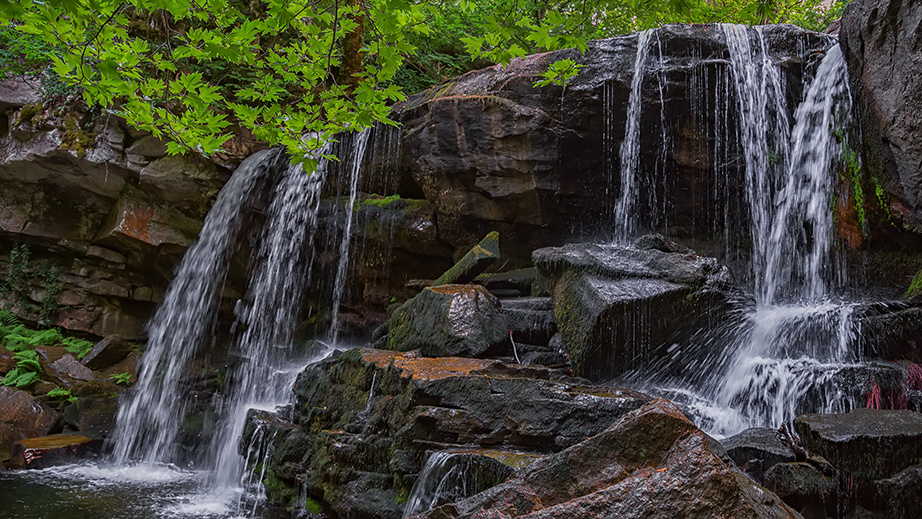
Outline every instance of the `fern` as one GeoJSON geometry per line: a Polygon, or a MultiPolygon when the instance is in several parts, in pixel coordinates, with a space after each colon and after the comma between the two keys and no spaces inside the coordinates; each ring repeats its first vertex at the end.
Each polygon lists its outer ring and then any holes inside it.
{"type": "Polygon", "coordinates": [[[12,351],[22,351],[36,347],[36,346],[60,344],[63,340],[61,333],[56,329],[50,329],[38,331],[30,330],[22,325],[18,325],[9,333],[3,338],[3,345],[8,349],[12,351]]]}
{"type": "Polygon", "coordinates": [[[26,387],[40,380],[41,373],[43,373],[43,369],[39,361],[38,354],[33,350],[28,350],[17,353],[13,359],[17,361],[16,366],[5,375],[0,381],[0,385],[21,388],[26,387]]]}
{"type": "Polygon", "coordinates": [[[59,387],[55,387],[46,394],[45,396],[50,399],[58,399],[65,400],[70,403],[75,403],[78,399],[78,397],[72,394],[71,390],[69,389],[59,387]]]}
{"type": "Polygon", "coordinates": [[[11,328],[17,326],[19,323],[18,317],[13,313],[7,310],[0,310],[0,326],[7,328],[11,328]]]}
{"type": "Polygon", "coordinates": [[[92,350],[94,343],[90,341],[74,337],[63,338],[61,342],[67,351],[76,356],[81,360],[92,350]]]}

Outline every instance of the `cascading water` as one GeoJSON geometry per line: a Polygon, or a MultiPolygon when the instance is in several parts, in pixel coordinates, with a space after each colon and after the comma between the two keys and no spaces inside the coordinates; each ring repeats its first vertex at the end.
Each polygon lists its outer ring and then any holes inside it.
{"type": "Polygon", "coordinates": [[[363,159],[371,131],[363,131],[356,136],[353,146],[353,161],[350,170],[350,195],[349,202],[345,209],[345,223],[339,249],[339,256],[333,292],[330,339],[333,344],[337,343],[339,332],[339,309],[345,289],[345,285],[349,262],[349,247],[355,213],[356,202],[358,194],[358,187],[361,174],[363,159]]]}
{"type": "Polygon", "coordinates": [[[642,103],[642,87],[646,63],[650,50],[650,42],[655,30],[646,30],[639,34],[631,84],[631,89],[626,116],[625,135],[620,148],[620,192],[615,208],[615,220],[616,224],[615,237],[617,242],[625,243],[634,235],[637,225],[634,205],[638,196],[637,171],[640,160],[640,138],[642,103]]]}
{"type": "MultiPolygon", "coordinates": [[[[239,509],[245,504],[238,498],[248,486],[245,471],[246,459],[237,452],[249,409],[273,410],[289,402],[293,381],[307,361],[330,354],[329,346],[309,359],[294,348],[292,339],[310,277],[321,190],[328,175],[329,162],[322,158],[313,174],[306,174],[300,164],[290,164],[286,155],[277,149],[257,153],[241,164],[209,213],[198,242],[188,251],[149,330],[151,339],[131,401],[119,411],[113,460],[117,466],[140,462],[148,465],[178,463],[179,430],[187,412],[184,380],[189,366],[214,328],[222,287],[252,194],[265,185],[271,189],[263,226],[252,250],[246,296],[236,303],[236,330],[221,391],[212,403],[219,420],[210,444],[194,461],[200,466],[211,469],[210,498],[227,503],[237,496],[239,509]]],[[[360,132],[340,154],[350,169],[350,208],[356,204],[358,181],[369,132],[360,132]]],[[[347,209],[333,294],[334,306],[341,302],[348,260],[353,211],[347,209]]],[[[250,447],[259,455],[265,455],[266,445],[259,443],[250,447]]],[[[246,503],[247,507],[259,505],[257,500],[246,503]]]]}
{"type": "Polygon", "coordinates": [[[148,327],[148,348],[141,362],[139,375],[132,398],[119,409],[116,429],[113,435],[114,444],[113,459],[118,466],[133,461],[172,463],[177,461],[177,437],[188,403],[180,382],[186,367],[213,331],[223,282],[226,276],[234,241],[243,223],[247,203],[259,180],[273,171],[279,158],[276,151],[261,151],[242,162],[219,195],[204,223],[199,239],[186,253],[160,307],[148,327]]]}
{"type": "Polygon", "coordinates": [[[751,42],[748,27],[740,25],[725,24],[721,26],[725,35],[730,55],[730,66],[733,76],[739,116],[738,139],[742,148],[745,160],[746,189],[750,211],[752,243],[752,268],[754,273],[756,298],[761,303],[771,303],[765,295],[768,291],[769,276],[763,275],[766,271],[766,259],[775,245],[770,240],[773,221],[776,182],[788,156],[789,138],[789,125],[779,69],[772,61],[761,28],[754,26],[755,49],[751,42]]]}
{"type": "Polygon", "coordinates": [[[237,341],[231,360],[232,366],[226,374],[223,409],[218,412],[224,418],[219,433],[214,436],[209,451],[216,454],[214,462],[217,488],[233,487],[243,470],[243,459],[237,453],[237,442],[243,431],[247,410],[252,408],[272,410],[288,401],[289,390],[297,374],[304,365],[303,359],[293,359],[292,339],[305,288],[309,283],[309,267],[321,189],[326,178],[327,161],[321,160],[313,174],[306,174],[299,163],[285,168],[267,211],[268,218],[263,228],[259,247],[254,252],[250,262],[255,266],[251,275],[246,299],[239,302],[237,322],[245,324],[245,329],[237,341]]]}
{"type": "MultiPolygon", "coordinates": [[[[847,84],[844,59],[838,45],[828,51],[795,115],[795,126],[791,136],[790,159],[785,161],[786,175],[774,207],[758,216],[753,215],[753,235],[757,244],[753,261],[756,277],[756,308],[743,325],[734,359],[718,383],[707,389],[719,405],[737,409],[750,425],[778,426],[805,410],[804,406],[811,401],[812,411],[832,412],[844,410],[844,403],[830,383],[837,372],[847,363],[857,360],[853,351],[854,333],[850,318],[854,305],[829,302],[826,280],[843,277],[834,260],[833,220],[830,208],[834,176],[832,168],[839,149],[833,133],[850,111],[850,96],[847,84]]],[[[766,167],[758,152],[746,149],[747,171],[754,166],[766,167]]],[[[764,179],[756,172],[746,176],[755,181],[753,192],[773,184],[772,178],[764,179]]],[[[718,428],[730,433],[731,424],[718,424],[718,428]]],[[[757,143],[744,140],[744,148],[757,143]]],[[[753,214],[766,208],[753,206],[753,214]]]]}
{"type": "MultiPolygon", "coordinates": [[[[722,343],[720,351],[693,365],[707,366],[708,375],[696,374],[663,385],[681,389],[669,390],[675,398],[686,401],[704,429],[721,437],[751,426],[779,426],[802,412],[834,412],[846,410],[849,402],[835,384],[836,373],[857,359],[854,348],[853,304],[831,302],[827,282],[842,280],[842,271],[835,259],[834,224],[830,208],[834,176],[833,167],[840,148],[833,131],[845,124],[851,107],[844,62],[839,46],[833,46],[822,61],[804,99],[795,112],[793,131],[789,132],[778,68],[770,59],[761,30],[725,24],[724,31],[730,51],[730,68],[738,105],[738,138],[744,157],[753,246],[751,266],[754,283],[755,308],[711,335],[722,343]]],[[[725,130],[719,119],[718,130],[725,130]]]]}

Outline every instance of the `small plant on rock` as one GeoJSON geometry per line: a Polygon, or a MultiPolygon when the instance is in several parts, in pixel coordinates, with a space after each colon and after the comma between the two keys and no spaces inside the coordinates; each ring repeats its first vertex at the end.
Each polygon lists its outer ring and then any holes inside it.
{"type": "Polygon", "coordinates": [[[61,343],[68,352],[76,356],[77,358],[82,360],[92,349],[95,344],[90,341],[74,337],[63,338],[61,343]]]}
{"type": "Polygon", "coordinates": [[[72,394],[71,390],[66,388],[56,387],[47,393],[46,396],[50,399],[65,401],[69,403],[75,403],[78,399],[78,397],[72,394]]]}
{"type": "Polygon", "coordinates": [[[114,374],[109,377],[111,381],[118,385],[121,385],[125,387],[129,387],[132,382],[132,375],[129,373],[117,373],[119,374],[114,374]]]}

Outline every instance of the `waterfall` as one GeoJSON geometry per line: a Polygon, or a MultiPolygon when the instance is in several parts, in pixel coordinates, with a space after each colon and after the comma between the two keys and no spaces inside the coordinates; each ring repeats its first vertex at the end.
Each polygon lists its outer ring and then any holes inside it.
{"type": "MultiPolygon", "coordinates": [[[[249,237],[241,234],[247,223],[254,194],[267,190],[269,202],[262,212],[265,221],[253,241],[245,296],[236,303],[225,372],[220,392],[211,403],[219,420],[209,445],[203,447],[194,462],[212,471],[210,484],[213,497],[226,501],[236,495],[242,511],[241,490],[255,490],[245,471],[247,460],[237,452],[249,409],[273,410],[290,402],[292,383],[309,359],[303,348],[294,347],[293,335],[304,301],[304,293],[310,285],[321,191],[329,175],[330,161],[318,158],[316,170],[308,175],[300,164],[292,164],[280,149],[258,152],[239,165],[208,214],[198,241],[187,251],[161,305],[149,326],[150,342],[142,361],[139,379],[129,401],[120,408],[114,440],[113,461],[119,465],[140,462],[147,464],[180,463],[180,430],[189,408],[188,387],[189,366],[215,335],[219,301],[236,243],[249,237]]],[[[349,243],[362,163],[370,132],[359,132],[338,152],[349,169],[349,202],[344,215],[344,231],[337,248],[338,260],[332,299],[337,307],[342,299],[349,262],[349,243]]],[[[269,435],[259,432],[248,456],[266,456],[269,435]]]]}
{"type": "Polygon", "coordinates": [[[337,343],[339,331],[339,309],[345,289],[345,284],[349,263],[349,248],[358,192],[358,187],[366,148],[371,132],[366,130],[358,134],[353,145],[353,161],[350,170],[350,195],[349,202],[345,209],[345,224],[339,250],[339,256],[333,292],[332,305],[331,330],[329,335],[333,344],[337,343]]]}
{"type": "MultiPolygon", "coordinates": [[[[853,349],[855,333],[851,319],[854,304],[829,302],[826,279],[843,277],[834,260],[834,225],[830,203],[834,177],[833,166],[840,149],[833,132],[845,122],[851,108],[844,61],[840,47],[834,45],[824,57],[802,103],[795,112],[795,126],[788,139],[791,145],[781,145],[787,136],[781,115],[776,115],[774,126],[780,133],[773,138],[764,134],[769,104],[781,102],[771,95],[756,99],[761,92],[779,93],[774,72],[758,72],[755,65],[743,67],[744,62],[733,59],[740,105],[742,142],[745,154],[751,206],[756,307],[738,327],[732,353],[721,376],[705,385],[705,394],[722,408],[732,408],[736,412],[711,421],[712,433],[726,434],[747,426],[779,426],[803,412],[840,412],[846,410],[847,402],[835,385],[835,373],[858,359],[853,349]],[[771,174],[778,173],[766,156],[771,141],[785,153],[776,161],[785,177],[774,179],[771,174]]],[[[747,46],[737,27],[725,27],[732,55],[739,56],[747,46]]]]}
{"type": "Polygon", "coordinates": [[[631,84],[631,89],[626,116],[625,135],[620,147],[620,192],[615,208],[615,236],[617,242],[626,243],[633,235],[637,227],[637,219],[635,204],[638,197],[637,172],[640,160],[640,138],[642,103],[642,87],[646,63],[650,50],[650,43],[654,30],[645,30],[639,34],[631,84]]]}
{"type": "MultiPolygon", "coordinates": [[[[766,40],[760,27],[721,25],[730,57],[726,71],[716,74],[717,87],[729,93],[729,100],[715,98],[713,153],[718,157],[717,164],[726,164],[736,141],[744,159],[746,202],[750,219],[751,257],[749,267],[755,302],[714,329],[703,329],[688,348],[645,373],[638,371],[627,376],[632,381],[659,379],[659,389],[688,406],[700,426],[712,435],[725,436],[756,425],[777,427],[804,412],[841,412],[852,406],[836,375],[859,360],[855,350],[856,332],[853,316],[856,304],[833,300],[833,287],[844,279],[844,268],[836,253],[832,200],[836,177],[835,166],[842,148],[834,132],[848,127],[851,104],[844,58],[837,44],[828,49],[796,110],[792,121],[788,118],[779,66],[772,61],[766,40]],[[738,119],[734,127],[728,119],[728,103],[735,103],[738,119]]],[[[726,250],[731,251],[729,224],[725,224],[726,250]]],[[[717,168],[714,175],[728,175],[728,171],[717,168]]]]}
{"type": "Polygon", "coordinates": [[[838,280],[844,278],[844,267],[833,258],[834,236],[833,213],[830,209],[834,184],[831,169],[841,149],[834,135],[834,129],[847,127],[851,110],[851,98],[848,86],[845,60],[840,47],[836,45],[830,49],[820,64],[816,76],[795,114],[796,123],[791,136],[793,146],[788,167],[787,181],[779,196],[779,202],[768,241],[773,245],[766,253],[764,278],[765,302],[773,302],[784,296],[810,301],[818,301],[827,296],[826,279],[838,280]],[[798,290],[784,290],[795,286],[798,290]]]}
{"type": "MultiPolygon", "coordinates": [[[[814,412],[844,411],[844,404],[830,385],[836,372],[857,358],[851,348],[855,340],[851,317],[854,305],[829,302],[825,280],[835,268],[833,222],[830,206],[834,175],[832,168],[839,149],[833,132],[851,110],[844,60],[840,47],[834,46],[827,52],[802,102],[795,112],[795,125],[791,136],[791,154],[785,165],[786,175],[773,207],[753,206],[753,213],[767,209],[762,215],[753,217],[753,236],[761,242],[754,252],[757,307],[742,328],[734,359],[719,383],[711,389],[719,404],[736,408],[754,424],[778,426],[802,412],[806,402],[812,402],[814,412]]],[[[769,179],[759,179],[752,190],[772,185],[769,179]]],[[[748,174],[750,156],[756,159],[757,151],[746,150],[748,174]]],[[[758,180],[759,173],[746,176],[758,180]]],[[[755,123],[749,121],[741,124],[745,127],[755,123]]],[[[744,148],[753,143],[744,140],[744,148]]]]}
{"type": "Polygon", "coordinates": [[[206,218],[198,240],[185,254],[161,304],[148,326],[148,348],[141,361],[138,379],[129,401],[120,407],[113,437],[114,445],[113,458],[118,465],[132,460],[169,463],[177,462],[177,436],[188,405],[180,380],[186,367],[214,331],[221,287],[226,276],[235,239],[244,223],[245,209],[260,180],[274,171],[283,157],[278,151],[261,151],[243,161],[222,190],[206,218]]]}
{"type": "Polygon", "coordinates": [[[754,274],[756,299],[761,303],[771,303],[767,298],[770,291],[765,274],[767,259],[774,245],[771,241],[774,208],[776,179],[788,157],[789,139],[789,124],[779,69],[771,59],[761,27],[753,27],[756,43],[754,49],[746,26],[723,23],[722,28],[727,41],[738,106],[739,120],[739,140],[745,157],[745,173],[751,221],[752,255],[752,269],[754,274]]]}
{"type": "Polygon", "coordinates": [[[250,262],[255,266],[251,272],[246,299],[238,303],[237,322],[245,324],[245,329],[236,342],[224,384],[223,422],[219,431],[213,438],[209,452],[214,453],[215,476],[218,488],[233,486],[242,472],[244,460],[237,453],[237,442],[244,428],[247,410],[253,408],[272,410],[288,401],[289,389],[304,362],[293,363],[292,335],[297,324],[304,291],[309,282],[310,262],[321,189],[326,178],[327,161],[320,160],[314,173],[306,174],[300,164],[290,165],[284,169],[269,206],[259,245],[254,251],[250,262]]]}

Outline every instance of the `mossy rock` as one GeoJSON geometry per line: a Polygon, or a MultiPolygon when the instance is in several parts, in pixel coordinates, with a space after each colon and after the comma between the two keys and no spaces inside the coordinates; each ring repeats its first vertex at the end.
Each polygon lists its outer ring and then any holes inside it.
{"type": "Polygon", "coordinates": [[[452,267],[433,282],[433,286],[452,284],[465,284],[471,282],[497,260],[501,258],[499,246],[499,233],[494,231],[487,234],[479,243],[475,245],[452,267]]]}
{"type": "Polygon", "coordinates": [[[508,338],[509,331],[508,322],[500,306],[498,299],[480,285],[444,285],[427,288],[395,311],[388,324],[387,348],[392,350],[401,351],[421,350],[422,355],[432,357],[477,357],[508,338]]]}

